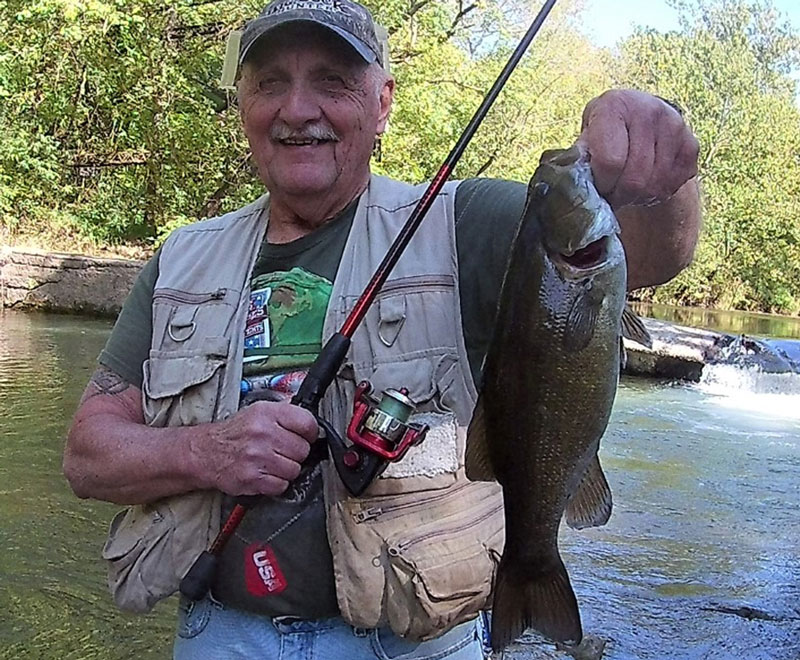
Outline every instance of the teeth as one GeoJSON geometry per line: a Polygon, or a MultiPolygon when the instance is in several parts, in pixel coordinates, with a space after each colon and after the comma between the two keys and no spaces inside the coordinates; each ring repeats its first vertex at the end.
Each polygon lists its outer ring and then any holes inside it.
{"type": "Polygon", "coordinates": [[[286,139],[281,141],[283,144],[293,146],[299,146],[318,145],[321,141],[318,139],[302,140],[296,140],[286,139]]]}

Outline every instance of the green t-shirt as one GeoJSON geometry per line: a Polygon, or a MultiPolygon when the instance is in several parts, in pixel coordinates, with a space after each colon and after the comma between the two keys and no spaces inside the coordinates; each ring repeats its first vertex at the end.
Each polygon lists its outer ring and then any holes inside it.
{"type": "MultiPolygon", "coordinates": [[[[283,496],[263,499],[250,511],[223,552],[213,591],[216,598],[230,606],[275,616],[289,615],[305,618],[319,618],[337,615],[331,553],[327,543],[320,464],[309,462],[283,496]]],[[[322,327],[333,282],[355,212],[355,202],[334,219],[312,233],[288,244],[263,244],[251,274],[251,300],[245,332],[244,376],[252,390],[242,397],[243,405],[258,399],[277,400],[291,396],[321,348],[322,327]]],[[[478,383],[481,365],[491,337],[498,299],[513,236],[524,206],[527,186],[518,182],[473,178],[458,185],[455,202],[457,247],[464,336],[473,377],[478,383]]],[[[128,298],[99,361],[140,388],[142,381],[142,364],[148,357],[151,339],[151,301],[158,270],[157,254],[143,269],[128,298]]],[[[233,507],[228,497],[223,515],[233,507]]]]}

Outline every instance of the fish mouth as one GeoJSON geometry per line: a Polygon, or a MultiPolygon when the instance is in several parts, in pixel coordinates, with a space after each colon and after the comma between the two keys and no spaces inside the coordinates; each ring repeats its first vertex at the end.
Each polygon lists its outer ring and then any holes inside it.
{"type": "Polygon", "coordinates": [[[565,253],[559,253],[554,256],[556,260],[567,267],[571,270],[581,272],[592,271],[604,265],[607,261],[609,256],[610,240],[608,236],[598,239],[581,248],[580,248],[569,254],[565,253]]]}

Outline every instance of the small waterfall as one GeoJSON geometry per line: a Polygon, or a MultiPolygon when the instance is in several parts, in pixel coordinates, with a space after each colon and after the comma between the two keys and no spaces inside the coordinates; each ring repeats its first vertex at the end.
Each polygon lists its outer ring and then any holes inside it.
{"type": "Polygon", "coordinates": [[[746,411],[756,411],[783,418],[800,419],[800,367],[785,351],[764,341],[742,335],[731,339],[730,343],[722,347],[713,362],[704,367],[698,387],[701,391],[718,398],[718,402],[725,407],[746,411]]]}
{"type": "MultiPolygon", "coordinates": [[[[756,366],[739,366],[731,364],[709,364],[704,367],[699,385],[700,388],[710,394],[721,395],[750,395],[757,394],[780,395],[789,398],[800,396],[800,373],[775,373],[767,372],[756,366]]],[[[795,404],[800,406],[800,400],[795,404]]]]}

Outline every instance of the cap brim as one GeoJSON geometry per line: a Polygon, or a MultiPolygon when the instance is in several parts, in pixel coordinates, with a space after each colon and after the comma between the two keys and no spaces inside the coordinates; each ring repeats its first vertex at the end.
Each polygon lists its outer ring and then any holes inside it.
{"type": "Polygon", "coordinates": [[[257,18],[252,24],[248,25],[243,36],[243,41],[239,55],[239,65],[243,63],[252,50],[254,45],[268,33],[279,27],[295,23],[312,23],[325,28],[332,32],[348,43],[363,60],[370,64],[378,60],[377,55],[362,41],[351,34],[336,26],[332,26],[322,21],[307,16],[294,18],[288,17],[284,14],[280,16],[265,16],[257,18]]]}

